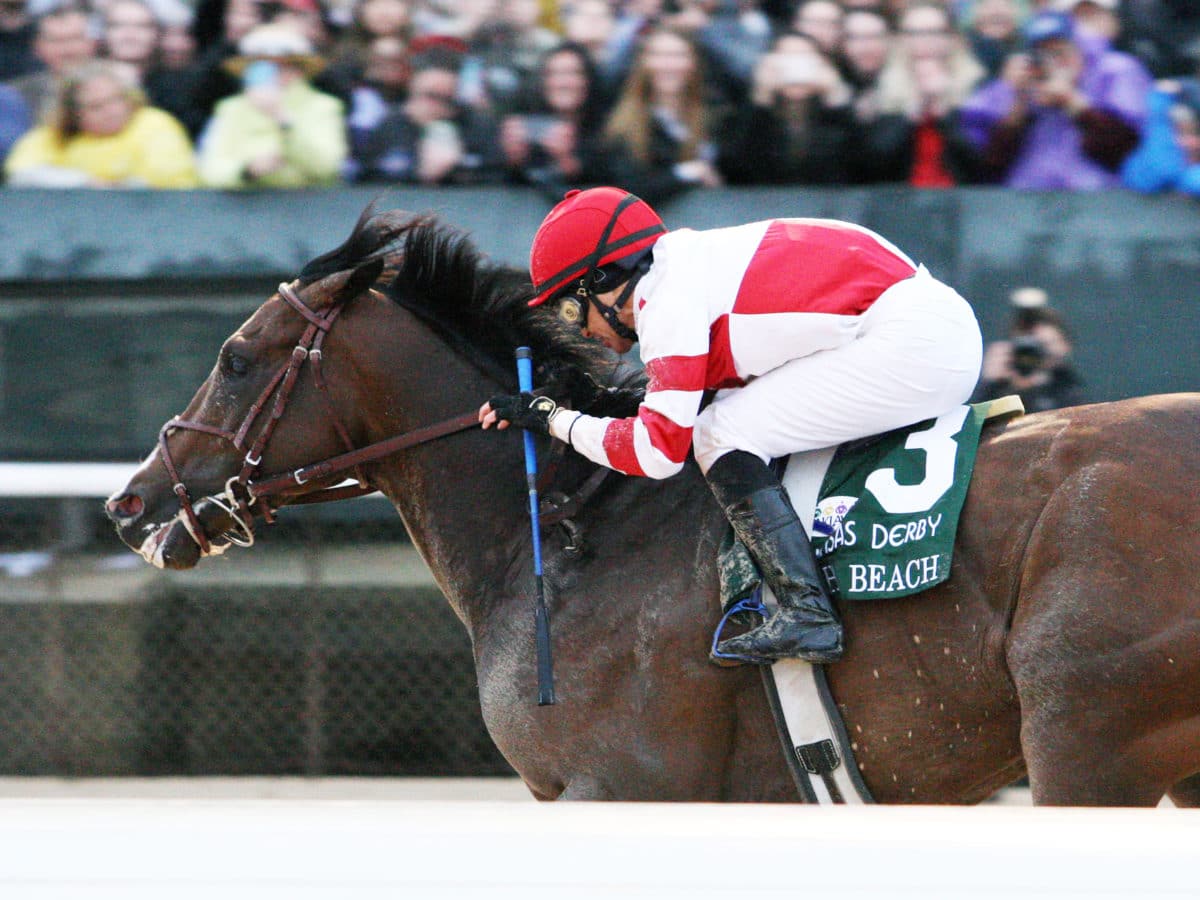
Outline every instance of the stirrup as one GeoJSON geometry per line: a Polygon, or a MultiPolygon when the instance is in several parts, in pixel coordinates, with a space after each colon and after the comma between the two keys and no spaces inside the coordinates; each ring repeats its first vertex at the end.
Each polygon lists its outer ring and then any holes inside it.
{"type": "Polygon", "coordinates": [[[724,612],[715,629],[710,648],[710,661],[719,666],[732,667],[748,664],[753,665],[770,665],[774,663],[774,659],[725,652],[719,649],[722,638],[722,633],[729,620],[736,615],[746,613],[760,616],[764,622],[768,615],[768,610],[762,600],[761,586],[747,597],[737,601],[724,612]]]}

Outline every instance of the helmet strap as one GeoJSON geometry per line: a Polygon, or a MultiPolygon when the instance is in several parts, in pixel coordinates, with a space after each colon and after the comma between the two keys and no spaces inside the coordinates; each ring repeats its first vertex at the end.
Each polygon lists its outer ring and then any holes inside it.
{"type": "Polygon", "coordinates": [[[630,328],[620,321],[619,314],[632,296],[635,287],[652,263],[652,256],[648,253],[630,272],[622,290],[611,306],[602,303],[591,289],[586,289],[597,310],[617,336],[636,343],[639,339],[636,331],[630,328]]]}
{"type": "Polygon", "coordinates": [[[627,281],[624,289],[611,307],[601,302],[597,298],[593,297],[595,307],[616,335],[622,338],[636,343],[639,339],[636,331],[625,325],[619,318],[619,313],[632,294],[635,279],[631,278],[627,281]]]}

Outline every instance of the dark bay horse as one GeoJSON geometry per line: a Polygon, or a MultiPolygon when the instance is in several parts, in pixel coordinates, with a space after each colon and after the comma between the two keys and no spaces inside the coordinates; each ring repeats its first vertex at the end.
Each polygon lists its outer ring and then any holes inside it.
{"type": "MultiPolygon", "coordinates": [[[[561,527],[548,528],[544,541],[545,581],[553,622],[558,704],[536,705],[531,541],[519,432],[485,432],[463,424],[489,395],[515,389],[514,347],[532,345],[540,383],[593,412],[611,400],[616,360],[526,304],[526,276],[484,261],[463,236],[438,222],[367,210],[343,246],[311,262],[226,341],[208,379],[125,488],[106,503],[123,541],[158,566],[184,569],[223,546],[227,531],[249,542],[256,518],[344,476],[318,469],[287,476],[299,467],[418,430],[389,456],[346,469],[392,500],[433,575],[472,639],[484,718],[493,740],[538,798],[709,801],[796,801],[757,672],[711,666],[706,649],[718,612],[715,554],[725,521],[694,466],[663,483],[610,475],[573,516],[584,549],[569,550],[561,527]],[[420,428],[457,419],[437,440],[420,428]]],[[[1178,805],[1200,805],[1200,395],[1171,395],[1069,409],[987,427],[959,532],[951,581],[914,598],[844,605],[849,653],[827,671],[869,789],[880,802],[971,803],[1028,773],[1037,804],[1154,805],[1167,792],[1178,805]]],[[[595,471],[589,462],[567,453],[552,477],[568,493],[595,471]]]]}

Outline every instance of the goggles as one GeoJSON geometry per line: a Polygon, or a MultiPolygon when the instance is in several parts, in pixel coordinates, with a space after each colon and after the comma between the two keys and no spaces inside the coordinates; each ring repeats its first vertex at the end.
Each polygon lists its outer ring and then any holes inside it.
{"type": "Polygon", "coordinates": [[[579,293],[565,295],[558,304],[557,309],[558,318],[567,325],[573,326],[581,330],[585,327],[590,303],[590,297],[588,292],[581,288],[579,293]]]}

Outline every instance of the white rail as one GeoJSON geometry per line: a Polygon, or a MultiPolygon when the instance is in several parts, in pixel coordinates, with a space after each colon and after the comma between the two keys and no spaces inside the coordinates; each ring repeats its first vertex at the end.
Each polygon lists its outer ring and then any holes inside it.
{"type": "Polygon", "coordinates": [[[0,462],[0,497],[95,498],[107,497],[127,484],[138,464],[117,463],[35,462],[0,462]]]}

